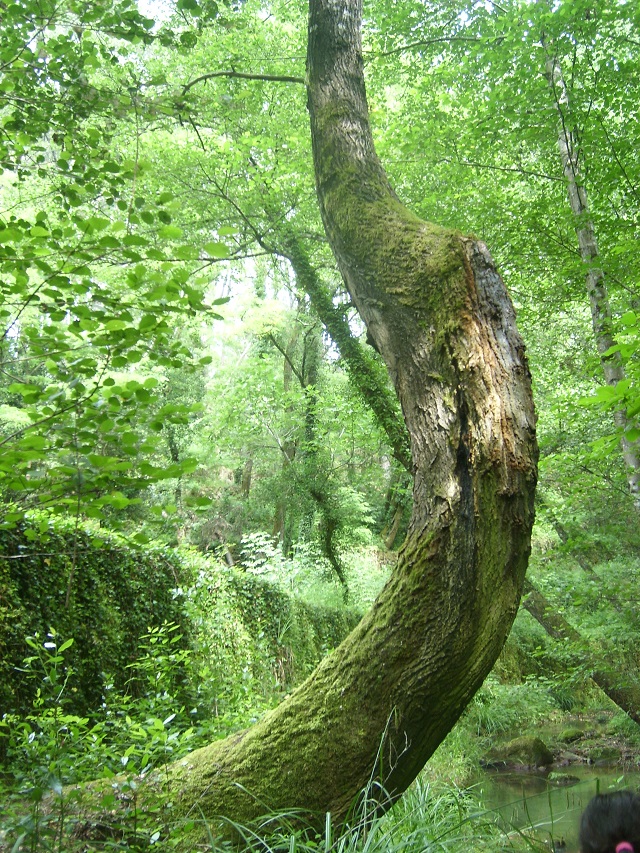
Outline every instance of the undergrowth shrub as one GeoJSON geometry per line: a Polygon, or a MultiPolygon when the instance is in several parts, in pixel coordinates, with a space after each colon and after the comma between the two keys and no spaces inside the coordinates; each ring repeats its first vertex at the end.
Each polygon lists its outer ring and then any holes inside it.
{"type": "Polygon", "coordinates": [[[108,689],[107,699],[91,719],[69,713],[66,707],[71,698],[67,692],[74,673],[69,661],[73,640],[63,640],[52,631],[45,640],[36,635],[25,639],[32,653],[24,661],[23,670],[37,685],[31,711],[25,715],[6,714],[0,721],[0,740],[4,745],[4,774],[0,778],[3,807],[0,811],[0,850],[4,850],[3,841],[9,840],[11,850],[65,850],[79,822],[75,806],[83,799],[83,790],[69,786],[100,776],[108,780],[100,799],[100,808],[117,808],[128,821],[127,834],[134,843],[119,849],[140,849],[139,842],[146,846],[157,831],[158,813],[154,808],[144,815],[136,809],[136,791],[142,775],[184,755],[192,745],[193,731],[189,715],[171,690],[177,685],[182,692],[182,674],[190,653],[178,647],[177,625],[167,624],[142,637],[141,655],[135,663],[138,697],[108,689]]]}
{"type": "MultiPolygon", "coordinates": [[[[299,599],[308,603],[339,610],[343,609],[344,591],[336,576],[335,572],[317,544],[313,542],[299,542],[294,546],[290,555],[285,557],[281,546],[265,533],[254,533],[242,538],[241,565],[250,574],[269,581],[299,599]]],[[[388,578],[397,556],[383,552],[369,541],[343,542],[347,547],[340,547],[340,557],[349,589],[349,603],[356,609],[365,610],[370,606],[388,578]]]]}
{"type": "Polygon", "coordinates": [[[527,720],[527,725],[535,724],[539,720],[548,718],[557,707],[556,701],[547,688],[546,683],[531,679],[515,684],[504,684],[490,674],[463,714],[463,723],[470,727],[478,736],[489,736],[510,731],[521,725],[523,720],[527,720]]]}

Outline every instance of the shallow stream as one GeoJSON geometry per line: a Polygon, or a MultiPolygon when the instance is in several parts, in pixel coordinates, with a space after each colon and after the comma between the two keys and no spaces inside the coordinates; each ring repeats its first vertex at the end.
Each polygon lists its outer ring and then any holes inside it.
{"type": "Polygon", "coordinates": [[[640,785],[640,772],[624,773],[620,768],[579,765],[563,768],[562,773],[569,777],[576,777],[580,780],[570,785],[560,785],[549,782],[545,775],[525,772],[486,772],[470,792],[478,799],[480,807],[496,815],[504,829],[509,833],[521,831],[528,834],[534,829],[538,837],[556,843],[557,849],[571,853],[578,853],[578,829],[580,814],[591,797],[598,793],[629,787],[636,788],[640,785]]]}

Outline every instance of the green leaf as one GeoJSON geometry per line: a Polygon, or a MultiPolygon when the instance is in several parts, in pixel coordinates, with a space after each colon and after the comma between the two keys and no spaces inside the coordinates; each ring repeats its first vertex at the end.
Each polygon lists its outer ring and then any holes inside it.
{"type": "Polygon", "coordinates": [[[204,251],[211,257],[220,259],[229,257],[229,250],[225,244],[218,242],[209,242],[204,245],[204,251]]]}
{"type": "Polygon", "coordinates": [[[122,241],[123,244],[128,247],[135,246],[147,246],[149,242],[148,240],[140,235],[131,234],[124,237],[122,241]]]}
{"type": "Polygon", "coordinates": [[[100,231],[106,229],[110,224],[110,220],[103,217],[93,216],[89,218],[88,223],[94,231],[100,231]]]}
{"type": "Polygon", "coordinates": [[[158,232],[158,236],[164,239],[178,239],[183,235],[183,230],[177,226],[171,225],[165,225],[160,228],[158,232]]]}
{"type": "Polygon", "coordinates": [[[185,31],[180,34],[179,40],[182,46],[188,49],[193,48],[197,43],[197,35],[193,32],[189,31],[185,31]]]}
{"type": "Polygon", "coordinates": [[[120,241],[116,238],[111,235],[106,235],[101,237],[98,243],[99,246],[103,248],[119,249],[122,245],[120,241]]]}
{"type": "Polygon", "coordinates": [[[199,253],[196,247],[189,245],[182,245],[177,247],[172,251],[175,257],[180,260],[197,260],[199,257],[199,253]]]}
{"type": "Polygon", "coordinates": [[[191,499],[189,502],[191,505],[199,507],[208,507],[214,504],[213,499],[203,496],[202,496],[191,499]]]}

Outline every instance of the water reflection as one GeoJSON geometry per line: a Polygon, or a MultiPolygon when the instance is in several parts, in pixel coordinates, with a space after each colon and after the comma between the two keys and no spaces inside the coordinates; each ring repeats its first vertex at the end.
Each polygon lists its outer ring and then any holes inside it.
{"type": "Polygon", "coordinates": [[[528,834],[533,830],[536,836],[566,853],[578,853],[578,827],[580,814],[588,802],[596,793],[623,788],[638,788],[640,784],[640,773],[622,773],[619,768],[596,768],[585,766],[566,768],[566,777],[573,777],[574,781],[567,780],[568,784],[561,784],[557,773],[554,784],[550,782],[545,775],[523,773],[487,772],[471,791],[483,808],[493,812],[506,832],[512,833],[520,831],[528,834]]]}

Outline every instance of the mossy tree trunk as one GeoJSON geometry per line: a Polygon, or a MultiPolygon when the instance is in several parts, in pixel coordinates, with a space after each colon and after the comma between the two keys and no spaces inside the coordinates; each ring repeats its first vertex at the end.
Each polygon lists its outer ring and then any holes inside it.
{"type": "Polygon", "coordinates": [[[353,336],[343,307],[336,305],[332,294],[324,284],[311,262],[301,238],[290,229],[281,235],[278,253],[287,258],[291,264],[299,285],[308,294],[312,306],[341,355],[352,385],[359,393],[364,403],[369,406],[377,422],[385,432],[394,457],[407,471],[411,470],[410,442],[397,397],[390,385],[387,372],[371,348],[353,336]]]}
{"type": "Polygon", "coordinates": [[[374,152],[367,114],[359,36],[360,0],[310,0],[308,88],[318,194],[326,231],[351,295],[391,373],[410,435],[414,478],[414,510],[394,574],[367,615],[339,648],[283,703],[248,730],[194,752],[170,769],[173,802],[194,816],[226,816],[248,822],[270,808],[298,807],[323,826],[327,810],[337,822],[344,820],[358,794],[373,779],[386,790],[383,806],[392,802],[409,785],[458,718],[490,670],[510,629],[520,598],[530,545],[537,456],[529,375],[511,304],[486,248],[478,242],[421,221],[404,208],[395,195],[374,152]]]}
{"type": "MultiPolygon", "coordinates": [[[[292,535],[290,519],[287,518],[287,498],[286,489],[278,490],[275,501],[274,521],[272,531],[272,536],[281,543],[283,552],[286,556],[290,555],[292,547],[292,535]]],[[[282,347],[273,336],[268,336],[272,343],[283,354],[283,389],[286,395],[289,392],[294,376],[303,384],[302,378],[294,368],[293,360],[299,341],[301,327],[296,322],[287,341],[286,346],[282,347]]],[[[283,482],[287,481],[287,473],[295,458],[298,450],[297,437],[285,436],[280,446],[282,455],[281,460],[283,482]]],[[[286,412],[290,412],[292,407],[287,405],[286,412]]]]}

